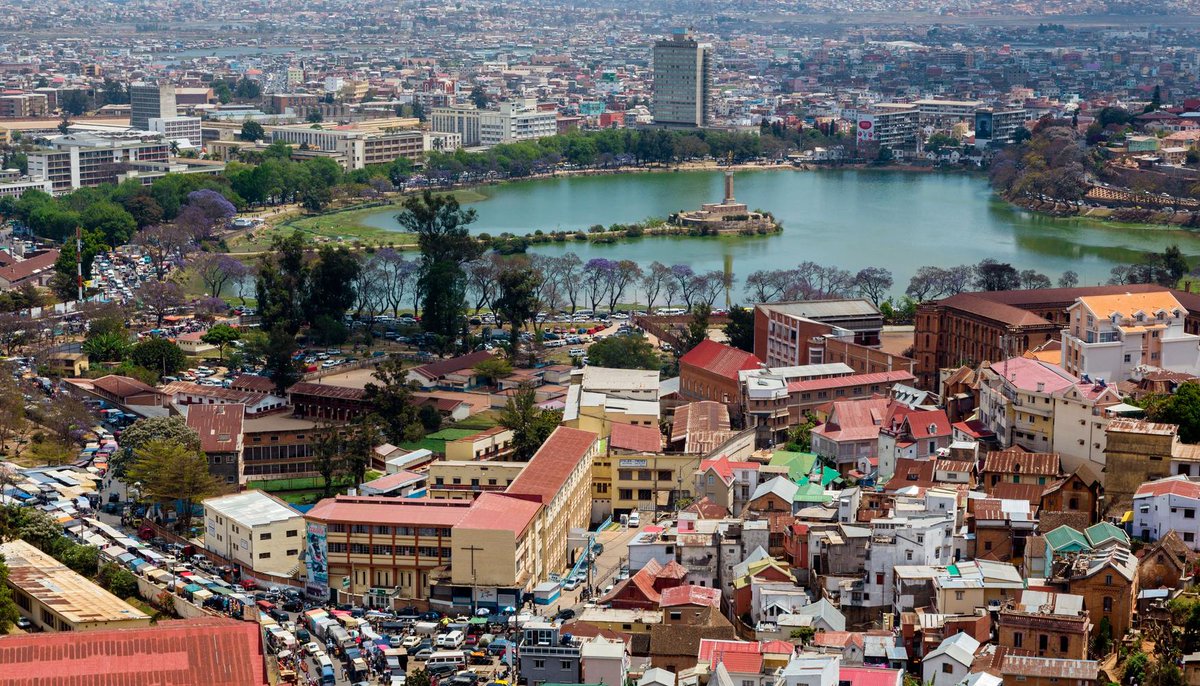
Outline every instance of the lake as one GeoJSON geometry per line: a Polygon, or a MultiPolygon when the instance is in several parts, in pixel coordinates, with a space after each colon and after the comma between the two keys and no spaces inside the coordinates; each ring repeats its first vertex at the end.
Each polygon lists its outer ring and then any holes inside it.
{"type": "MultiPolygon", "coordinates": [[[[784,224],[782,234],[750,237],[665,237],[636,239],[605,245],[570,242],[535,246],[534,251],[555,255],[574,250],[584,261],[593,257],[688,264],[696,271],[722,269],[727,256],[732,259],[734,274],[741,279],[755,270],[789,268],[805,260],[855,271],[873,265],[891,269],[899,294],[920,266],[972,264],[988,257],[1013,264],[1018,269],[1035,269],[1055,279],[1068,268],[1079,273],[1081,285],[1105,282],[1113,265],[1135,262],[1142,253],[1177,244],[1187,256],[1200,256],[1200,233],[1119,225],[1090,220],[1048,218],[1016,208],[995,197],[982,175],[859,170],[786,170],[739,171],[735,176],[735,197],[751,207],[770,211],[784,224]]],[[[712,171],[566,177],[509,183],[479,189],[489,198],[470,205],[479,213],[473,232],[501,233],[579,229],[592,225],[633,222],[721,200],[723,173],[712,171]]],[[[365,217],[364,224],[398,231],[393,208],[365,217]]]]}

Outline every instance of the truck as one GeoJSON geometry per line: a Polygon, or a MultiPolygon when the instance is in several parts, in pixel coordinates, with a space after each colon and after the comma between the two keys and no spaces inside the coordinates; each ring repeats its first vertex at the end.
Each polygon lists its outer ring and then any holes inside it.
{"type": "Polygon", "coordinates": [[[413,627],[414,633],[421,635],[431,636],[436,633],[440,625],[436,622],[416,622],[413,627]]]}

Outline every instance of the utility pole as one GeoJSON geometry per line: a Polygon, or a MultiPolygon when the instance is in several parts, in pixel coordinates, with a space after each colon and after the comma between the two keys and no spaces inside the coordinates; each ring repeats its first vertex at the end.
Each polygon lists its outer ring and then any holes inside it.
{"type": "Polygon", "coordinates": [[[83,299],[83,293],[82,262],[83,258],[82,251],[81,226],[77,225],[76,230],[76,251],[77,273],[77,301],[82,303],[83,299]]]}
{"type": "Polygon", "coordinates": [[[477,600],[477,580],[475,562],[475,552],[484,550],[483,548],[472,545],[461,548],[461,549],[469,552],[470,556],[470,560],[472,581],[472,596],[471,600],[472,614],[478,609],[477,600]]]}

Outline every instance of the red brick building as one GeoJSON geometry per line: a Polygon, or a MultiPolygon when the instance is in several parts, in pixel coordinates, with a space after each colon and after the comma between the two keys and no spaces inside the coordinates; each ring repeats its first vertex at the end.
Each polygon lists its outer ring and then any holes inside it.
{"type": "Polygon", "coordinates": [[[738,371],[762,368],[762,363],[755,355],[711,340],[706,339],[680,358],[680,395],[689,400],[711,400],[735,407],[741,407],[741,385],[738,378],[738,371]]]}

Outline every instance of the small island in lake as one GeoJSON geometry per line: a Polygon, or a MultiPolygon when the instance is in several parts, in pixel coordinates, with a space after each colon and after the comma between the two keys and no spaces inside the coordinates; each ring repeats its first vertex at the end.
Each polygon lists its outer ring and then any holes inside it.
{"type": "Polygon", "coordinates": [[[699,229],[703,234],[722,233],[765,233],[777,231],[780,227],[769,212],[750,211],[746,204],[737,202],[734,197],[734,184],[732,171],[725,171],[725,196],[721,203],[704,203],[699,210],[685,211],[672,215],[670,222],[678,226],[691,229],[699,229]]]}

